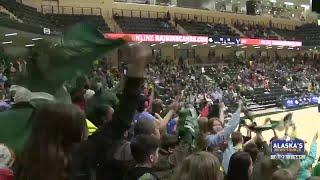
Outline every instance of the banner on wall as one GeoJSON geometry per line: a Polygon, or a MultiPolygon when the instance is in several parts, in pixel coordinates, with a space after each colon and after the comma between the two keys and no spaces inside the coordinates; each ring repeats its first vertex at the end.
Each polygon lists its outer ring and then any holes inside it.
{"type": "Polygon", "coordinates": [[[297,98],[288,98],[284,99],[284,100],[283,104],[286,109],[295,108],[308,105],[313,105],[318,104],[318,100],[319,96],[315,95],[308,95],[303,97],[297,98]]]}
{"type": "Polygon", "coordinates": [[[168,35],[148,34],[127,34],[111,33],[107,33],[103,36],[105,36],[105,38],[115,39],[120,38],[130,39],[134,42],[158,42],[177,43],[186,43],[184,42],[193,43],[208,43],[208,37],[206,36],[199,36],[179,35],[168,35]]]}
{"type": "Polygon", "coordinates": [[[242,45],[257,45],[274,46],[284,46],[297,47],[302,46],[302,42],[300,41],[288,41],[272,40],[257,39],[241,38],[240,40],[242,45]]]}
{"type": "Polygon", "coordinates": [[[223,36],[212,36],[208,38],[209,43],[222,44],[236,45],[240,44],[240,39],[239,37],[223,36]]]}

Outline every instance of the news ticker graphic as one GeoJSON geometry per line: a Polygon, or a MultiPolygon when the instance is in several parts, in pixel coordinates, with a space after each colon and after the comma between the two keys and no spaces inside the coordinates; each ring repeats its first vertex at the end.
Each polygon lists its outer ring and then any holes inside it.
{"type": "Polygon", "coordinates": [[[106,33],[104,34],[105,38],[115,39],[120,38],[131,39],[131,41],[136,42],[153,42],[176,43],[208,43],[236,45],[240,44],[245,45],[252,45],[275,46],[286,46],[295,47],[302,46],[302,42],[300,41],[287,41],[273,40],[257,39],[241,38],[230,36],[209,36],[211,37],[205,36],[180,35],[151,34],[139,34],[119,33],[106,33]]]}
{"type": "Polygon", "coordinates": [[[318,103],[319,96],[311,94],[312,95],[303,96],[305,97],[295,98],[287,98],[283,100],[283,104],[286,109],[294,108],[302,106],[311,105],[319,104],[318,103]]]}
{"type": "Polygon", "coordinates": [[[294,139],[296,140],[275,140],[271,142],[270,147],[271,151],[271,155],[270,158],[273,159],[289,159],[287,160],[294,159],[304,159],[305,157],[305,146],[304,141],[299,139],[294,139]]]}

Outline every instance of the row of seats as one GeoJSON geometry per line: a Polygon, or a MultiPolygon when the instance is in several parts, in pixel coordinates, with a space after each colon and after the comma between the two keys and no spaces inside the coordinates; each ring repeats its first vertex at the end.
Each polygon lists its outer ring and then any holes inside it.
{"type": "Polygon", "coordinates": [[[179,32],[169,23],[168,19],[160,18],[154,19],[156,18],[147,18],[127,17],[114,17],[118,25],[119,25],[123,32],[130,33],[143,33],[172,34],[179,34],[179,32]]]}
{"type": "Polygon", "coordinates": [[[277,29],[273,30],[276,32],[281,36],[288,40],[299,40],[303,41],[303,44],[307,46],[313,46],[320,45],[320,28],[318,25],[314,24],[306,24],[299,27],[295,27],[297,28],[295,30],[277,29]]]}
{"type": "Polygon", "coordinates": [[[1,26],[14,29],[20,30],[26,32],[27,32],[38,34],[42,34],[43,32],[41,27],[30,24],[22,23],[21,23],[13,19],[9,19],[11,18],[5,15],[3,17],[0,13],[0,26],[1,26]]]}
{"type": "Polygon", "coordinates": [[[178,20],[177,23],[185,29],[189,34],[198,35],[221,35],[238,36],[229,26],[225,24],[215,23],[211,23],[199,22],[182,20],[178,20]]]}
{"type": "Polygon", "coordinates": [[[63,29],[78,22],[87,21],[89,21],[95,23],[104,27],[103,30],[106,31],[110,31],[109,27],[106,24],[102,16],[90,15],[77,15],[55,14],[45,14],[38,12],[36,8],[30,7],[26,5],[16,2],[12,0],[0,0],[0,5],[4,6],[5,8],[14,14],[24,22],[24,23],[29,24],[39,25],[43,27],[47,27],[55,29],[63,29]]]}
{"type": "Polygon", "coordinates": [[[234,23],[234,27],[236,28],[246,36],[250,38],[255,38],[272,39],[278,39],[278,38],[274,32],[273,32],[271,28],[268,28],[257,24],[255,25],[249,25],[237,23],[234,23]]]}

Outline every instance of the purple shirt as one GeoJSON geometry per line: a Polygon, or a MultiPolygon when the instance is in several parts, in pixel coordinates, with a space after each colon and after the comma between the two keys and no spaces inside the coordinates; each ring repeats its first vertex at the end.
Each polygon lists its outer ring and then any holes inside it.
{"type": "Polygon", "coordinates": [[[144,111],[144,112],[139,113],[134,116],[133,120],[135,123],[141,120],[155,121],[153,120],[157,119],[148,112],[144,111]]]}

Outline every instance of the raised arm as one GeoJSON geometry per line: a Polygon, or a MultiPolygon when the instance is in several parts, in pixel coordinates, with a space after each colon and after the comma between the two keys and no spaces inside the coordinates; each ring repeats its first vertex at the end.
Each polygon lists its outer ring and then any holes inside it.
{"type": "Polygon", "coordinates": [[[231,119],[226,125],[223,131],[223,132],[226,137],[231,135],[235,130],[239,124],[240,122],[240,114],[242,106],[242,102],[240,99],[238,109],[236,111],[233,115],[231,119]]]}
{"type": "Polygon", "coordinates": [[[239,125],[240,119],[240,115],[242,103],[243,102],[239,101],[239,106],[237,110],[233,115],[231,119],[223,130],[217,134],[212,135],[208,135],[206,138],[206,145],[209,146],[214,146],[218,145],[223,142],[224,142],[226,137],[230,136],[231,133],[235,131],[236,127],[239,125]]]}
{"type": "Polygon", "coordinates": [[[113,133],[109,134],[114,138],[121,138],[126,130],[130,127],[133,117],[138,105],[138,98],[140,93],[142,89],[144,73],[144,69],[150,57],[151,53],[149,48],[143,45],[136,45],[128,49],[128,55],[126,56],[128,59],[128,70],[123,92],[119,100],[119,105],[114,114],[113,119],[110,125],[107,129],[113,133]]]}
{"type": "Polygon", "coordinates": [[[317,148],[317,142],[316,142],[318,137],[318,133],[316,133],[315,137],[313,139],[310,149],[309,153],[305,159],[301,161],[300,165],[302,166],[300,167],[306,169],[307,168],[313,164],[316,158],[317,148]]]}

